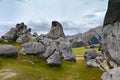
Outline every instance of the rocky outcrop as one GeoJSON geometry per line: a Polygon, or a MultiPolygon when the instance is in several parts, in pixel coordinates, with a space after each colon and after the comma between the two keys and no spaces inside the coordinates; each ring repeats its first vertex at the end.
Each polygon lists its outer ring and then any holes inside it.
{"type": "Polygon", "coordinates": [[[120,65],[120,0],[109,0],[108,8],[104,21],[103,33],[102,37],[102,41],[101,50],[104,56],[104,57],[107,61],[108,65],[110,69],[111,70],[106,70],[108,71],[104,73],[102,77],[103,80],[120,80],[120,73],[119,75],[120,71],[119,73],[120,69],[119,67],[120,65]]]}
{"type": "Polygon", "coordinates": [[[74,54],[72,52],[71,44],[69,40],[66,39],[64,34],[62,26],[59,22],[55,21],[53,21],[52,24],[51,31],[46,35],[42,34],[38,37],[36,35],[36,33],[33,35],[35,35],[34,37],[37,37],[37,39],[38,42],[29,42],[22,45],[22,50],[21,50],[23,54],[28,55],[36,56],[40,58],[44,58],[45,59],[47,64],[51,66],[61,66],[62,62],[62,58],[63,59],[67,61],[76,62],[76,58],[74,54]]]}
{"type": "Polygon", "coordinates": [[[110,70],[106,72],[102,75],[102,80],[120,80],[120,67],[116,68],[110,70]]]}
{"type": "Polygon", "coordinates": [[[112,24],[118,21],[120,21],[120,0],[109,0],[107,13],[106,14],[104,21],[104,25],[112,24]]]}
{"type": "Polygon", "coordinates": [[[2,45],[4,46],[0,46],[0,56],[10,57],[17,58],[18,54],[18,52],[17,48],[13,47],[15,46],[9,45],[2,45]]]}
{"type": "Polygon", "coordinates": [[[114,61],[119,67],[120,65],[120,33],[119,35],[120,31],[120,22],[115,22],[117,23],[111,24],[104,26],[103,31],[102,47],[102,50],[105,57],[108,61],[114,61]]]}
{"type": "Polygon", "coordinates": [[[46,35],[48,38],[53,39],[58,39],[60,37],[64,37],[65,39],[65,34],[64,34],[62,25],[57,21],[52,21],[52,24],[50,32],[46,35]]]}
{"type": "Polygon", "coordinates": [[[108,10],[105,17],[104,24],[105,22],[103,29],[102,44],[102,45],[101,49],[105,57],[108,61],[109,62],[113,61],[115,63],[119,66],[120,66],[120,57],[119,59],[120,55],[120,33],[119,35],[120,31],[120,23],[118,18],[120,18],[120,13],[119,15],[120,9],[120,1],[118,0],[109,0],[108,9],[108,10]],[[107,21],[107,25],[106,23],[107,21]]]}
{"type": "Polygon", "coordinates": [[[84,59],[87,66],[87,67],[92,68],[98,68],[102,70],[103,71],[109,70],[109,69],[108,65],[107,65],[105,60],[103,56],[100,54],[96,53],[96,51],[94,50],[87,50],[89,51],[85,51],[84,55],[84,59]]]}
{"type": "Polygon", "coordinates": [[[11,30],[6,33],[6,34],[2,36],[2,38],[9,41],[10,42],[14,42],[18,39],[17,38],[23,35],[26,35],[27,36],[31,34],[30,31],[31,33],[31,28],[27,29],[27,26],[23,23],[19,23],[21,24],[16,24],[16,28],[11,28],[11,30]]]}

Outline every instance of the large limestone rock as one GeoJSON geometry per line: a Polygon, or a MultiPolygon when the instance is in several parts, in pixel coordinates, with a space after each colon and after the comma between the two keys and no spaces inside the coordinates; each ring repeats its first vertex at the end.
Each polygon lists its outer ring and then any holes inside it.
{"type": "Polygon", "coordinates": [[[104,54],[106,59],[109,61],[113,60],[111,61],[113,61],[118,65],[120,65],[120,22],[115,22],[117,23],[111,24],[104,26],[103,31],[102,47],[103,54],[104,54]]]}
{"type": "Polygon", "coordinates": [[[105,59],[109,62],[106,63],[109,63],[109,68],[113,67],[114,68],[106,71],[108,72],[106,72],[102,75],[102,79],[105,80],[120,80],[120,67],[119,69],[120,63],[120,0],[109,0],[108,9],[105,17],[103,30],[102,41],[101,50],[103,54],[105,59]],[[118,68],[115,68],[116,67],[118,68]]]}
{"type": "Polygon", "coordinates": [[[26,36],[24,35],[22,36],[20,36],[16,41],[16,43],[18,43],[22,44],[26,42],[26,36]]]}
{"type": "Polygon", "coordinates": [[[107,13],[106,14],[104,22],[104,25],[111,24],[116,23],[114,22],[120,21],[120,0],[109,0],[107,13]]]}
{"type": "Polygon", "coordinates": [[[62,61],[60,53],[60,50],[58,49],[56,49],[52,55],[46,60],[47,64],[51,66],[61,66],[62,61]]]}
{"type": "Polygon", "coordinates": [[[57,43],[58,45],[58,46],[60,50],[60,51],[62,54],[63,59],[69,61],[76,62],[76,58],[74,54],[72,52],[71,43],[69,42],[70,41],[64,38],[60,37],[57,41],[56,45],[57,43]]]}
{"type": "Polygon", "coordinates": [[[86,52],[85,50],[84,57],[84,58],[86,62],[91,59],[94,59],[98,56],[98,52],[97,54],[95,50],[87,50],[86,52]]]}
{"type": "Polygon", "coordinates": [[[48,38],[54,39],[58,39],[60,37],[64,37],[65,39],[65,35],[63,31],[62,25],[60,23],[56,21],[52,21],[52,24],[50,32],[46,35],[48,38]]]}
{"type": "Polygon", "coordinates": [[[0,56],[12,57],[17,58],[18,54],[18,52],[17,48],[13,47],[15,46],[9,45],[2,45],[4,46],[0,46],[0,56]]]}
{"type": "Polygon", "coordinates": [[[13,42],[18,38],[17,33],[17,29],[15,28],[11,28],[11,30],[6,33],[6,34],[2,36],[2,38],[9,41],[9,42],[13,41],[13,42]]]}
{"type": "Polygon", "coordinates": [[[41,35],[37,37],[38,42],[30,42],[23,44],[22,52],[23,54],[34,55],[40,58],[44,58],[45,59],[47,64],[53,66],[61,66],[62,60],[62,59],[73,62],[76,62],[76,58],[74,54],[72,52],[71,44],[69,40],[66,39],[64,34],[62,26],[59,22],[55,21],[53,21],[52,24],[51,30],[47,35],[41,34],[41,35]]]}
{"type": "Polygon", "coordinates": [[[116,68],[109,70],[102,75],[102,80],[120,80],[120,67],[119,67],[117,68],[116,68]]]}
{"type": "Polygon", "coordinates": [[[120,65],[120,57],[119,59],[120,55],[120,21],[119,23],[120,17],[120,0],[109,0],[108,9],[105,17],[103,31],[102,41],[102,45],[101,49],[105,57],[108,61],[110,63],[112,61],[118,65],[119,67],[120,65]]]}
{"type": "Polygon", "coordinates": [[[30,31],[31,33],[31,28],[27,29],[27,26],[23,23],[19,23],[21,24],[16,24],[16,27],[15,28],[11,28],[10,31],[9,31],[5,34],[2,36],[2,38],[9,41],[10,42],[14,42],[18,39],[17,38],[23,35],[29,36],[31,34],[30,31]]]}
{"type": "Polygon", "coordinates": [[[25,54],[32,55],[38,55],[43,53],[43,51],[44,53],[46,49],[42,43],[38,42],[28,42],[22,45],[22,50],[21,50],[23,54],[24,54],[27,55],[25,54]]]}

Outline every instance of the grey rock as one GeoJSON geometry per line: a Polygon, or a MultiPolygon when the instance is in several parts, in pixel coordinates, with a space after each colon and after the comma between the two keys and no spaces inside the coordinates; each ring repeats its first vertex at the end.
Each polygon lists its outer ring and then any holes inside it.
{"type": "Polygon", "coordinates": [[[35,55],[35,56],[39,54],[43,54],[41,53],[45,52],[46,48],[45,47],[42,43],[38,42],[28,42],[24,44],[22,44],[22,51],[21,49],[22,53],[26,55],[26,54],[31,55],[35,55]]]}
{"type": "Polygon", "coordinates": [[[97,68],[99,65],[96,61],[95,59],[91,59],[87,61],[86,64],[89,68],[93,67],[97,68]]]}
{"type": "Polygon", "coordinates": [[[16,43],[18,43],[22,44],[26,42],[26,36],[24,35],[20,37],[16,40],[16,43]]]}
{"type": "Polygon", "coordinates": [[[115,22],[117,23],[107,25],[103,28],[103,32],[102,45],[102,51],[105,57],[108,61],[112,61],[115,62],[119,67],[120,65],[120,22],[115,22]]]}
{"type": "Polygon", "coordinates": [[[15,28],[11,28],[11,30],[6,33],[6,34],[2,36],[2,38],[9,41],[9,42],[14,41],[16,40],[17,36],[17,29],[15,28]]]}
{"type": "Polygon", "coordinates": [[[13,47],[15,46],[9,45],[2,45],[4,46],[0,46],[0,56],[12,57],[17,58],[18,54],[18,52],[17,48],[13,47]]]}
{"type": "Polygon", "coordinates": [[[57,41],[59,41],[57,43],[59,46],[60,51],[64,60],[75,62],[76,62],[76,58],[72,51],[71,45],[69,41],[70,40],[68,40],[64,38],[60,37],[57,41]]]}
{"type": "Polygon", "coordinates": [[[120,67],[116,68],[109,70],[106,72],[104,72],[102,76],[101,75],[102,80],[120,80],[120,67]]]}
{"type": "Polygon", "coordinates": [[[15,28],[11,28],[10,31],[9,31],[5,34],[2,36],[2,38],[9,41],[10,42],[14,42],[18,39],[17,38],[23,35],[30,36],[31,32],[30,34],[31,30],[31,28],[27,29],[27,26],[23,23],[19,23],[21,24],[16,24],[16,27],[15,28]]]}
{"type": "Polygon", "coordinates": [[[60,50],[58,49],[56,49],[52,55],[46,60],[47,64],[51,66],[61,66],[62,61],[60,53],[60,50]]]}
{"type": "MultiPolygon", "coordinates": [[[[106,14],[104,21],[104,25],[113,24],[114,23],[118,21],[120,21],[120,0],[109,0],[107,13],[106,14]]],[[[105,27],[106,26],[104,26],[104,27],[105,27]]]]}
{"type": "Polygon", "coordinates": [[[38,37],[38,35],[35,31],[33,34],[33,37],[38,37]]]}
{"type": "Polygon", "coordinates": [[[62,25],[58,22],[56,21],[52,21],[52,24],[50,32],[46,35],[48,38],[53,39],[58,39],[60,37],[64,37],[65,39],[65,34],[64,34],[62,25]]]}
{"type": "Polygon", "coordinates": [[[52,46],[48,46],[44,54],[42,54],[42,58],[48,59],[46,58],[50,57],[50,55],[52,55],[56,49],[56,47],[52,46]]]}
{"type": "Polygon", "coordinates": [[[98,55],[95,50],[87,50],[86,52],[85,50],[84,57],[84,58],[86,62],[91,59],[95,59],[98,55]]]}
{"type": "Polygon", "coordinates": [[[0,38],[0,43],[4,41],[2,40],[4,39],[0,38]]]}

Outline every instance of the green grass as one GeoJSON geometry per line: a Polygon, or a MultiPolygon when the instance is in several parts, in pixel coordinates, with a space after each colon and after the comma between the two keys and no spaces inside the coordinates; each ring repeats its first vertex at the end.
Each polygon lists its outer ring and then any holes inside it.
{"type": "Polygon", "coordinates": [[[83,47],[79,48],[72,48],[74,54],[77,55],[84,55],[84,53],[86,50],[90,50],[91,49],[96,50],[96,52],[100,53],[100,51],[98,51],[98,48],[88,48],[86,49],[83,47]]]}
{"type": "MultiPolygon", "coordinates": [[[[90,68],[86,67],[86,65],[84,63],[83,59],[78,60],[80,61],[79,63],[75,63],[64,61],[62,62],[62,66],[60,67],[51,67],[46,64],[44,60],[41,59],[28,56],[25,56],[21,54],[19,54],[20,59],[16,59],[3,57],[0,57],[0,70],[5,69],[11,69],[18,74],[14,77],[7,79],[8,80],[101,80],[100,76],[101,76],[103,72],[96,68],[90,68]],[[34,62],[35,63],[34,65],[28,62],[22,61],[25,60],[29,60],[34,62]]],[[[82,55],[85,49],[81,48],[74,48],[73,51],[77,56],[78,54],[82,55]],[[79,52],[81,53],[76,53],[79,52]]],[[[17,47],[19,49],[21,48],[20,44],[11,44],[17,47]]],[[[4,44],[6,44],[5,42],[4,44]]]]}

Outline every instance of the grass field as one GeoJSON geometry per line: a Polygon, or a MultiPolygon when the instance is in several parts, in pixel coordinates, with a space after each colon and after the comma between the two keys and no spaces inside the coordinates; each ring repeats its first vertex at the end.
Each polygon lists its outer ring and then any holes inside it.
{"type": "MultiPolygon", "coordinates": [[[[77,62],[79,63],[75,63],[64,61],[62,63],[62,67],[51,67],[47,65],[46,64],[44,60],[37,58],[26,56],[22,56],[24,55],[19,54],[19,59],[15,59],[3,57],[0,57],[0,70],[6,69],[10,69],[17,74],[15,75],[17,76],[12,77],[6,80],[101,80],[100,76],[101,76],[103,72],[96,68],[87,68],[86,65],[85,65],[82,57],[77,57],[77,62]],[[23,60],[29,60],[35,63],[36,64],[32,64],[29,62],[23,60]]],[[[73,52],[74,52],[76,56],[79,55],[83,55],[83,54],[86,49],[82,48],[73,48],[73,52]]],[[[22,47],[18,44],[13,44],[15,43],[11,44],[15,46],[19,49],[22,47]]],[[[4,43],[0,45],[6,44],[8,43],[4,43]]],[[[3,77],[1,76],[0,76],[1,79],[3,77]]]]}

